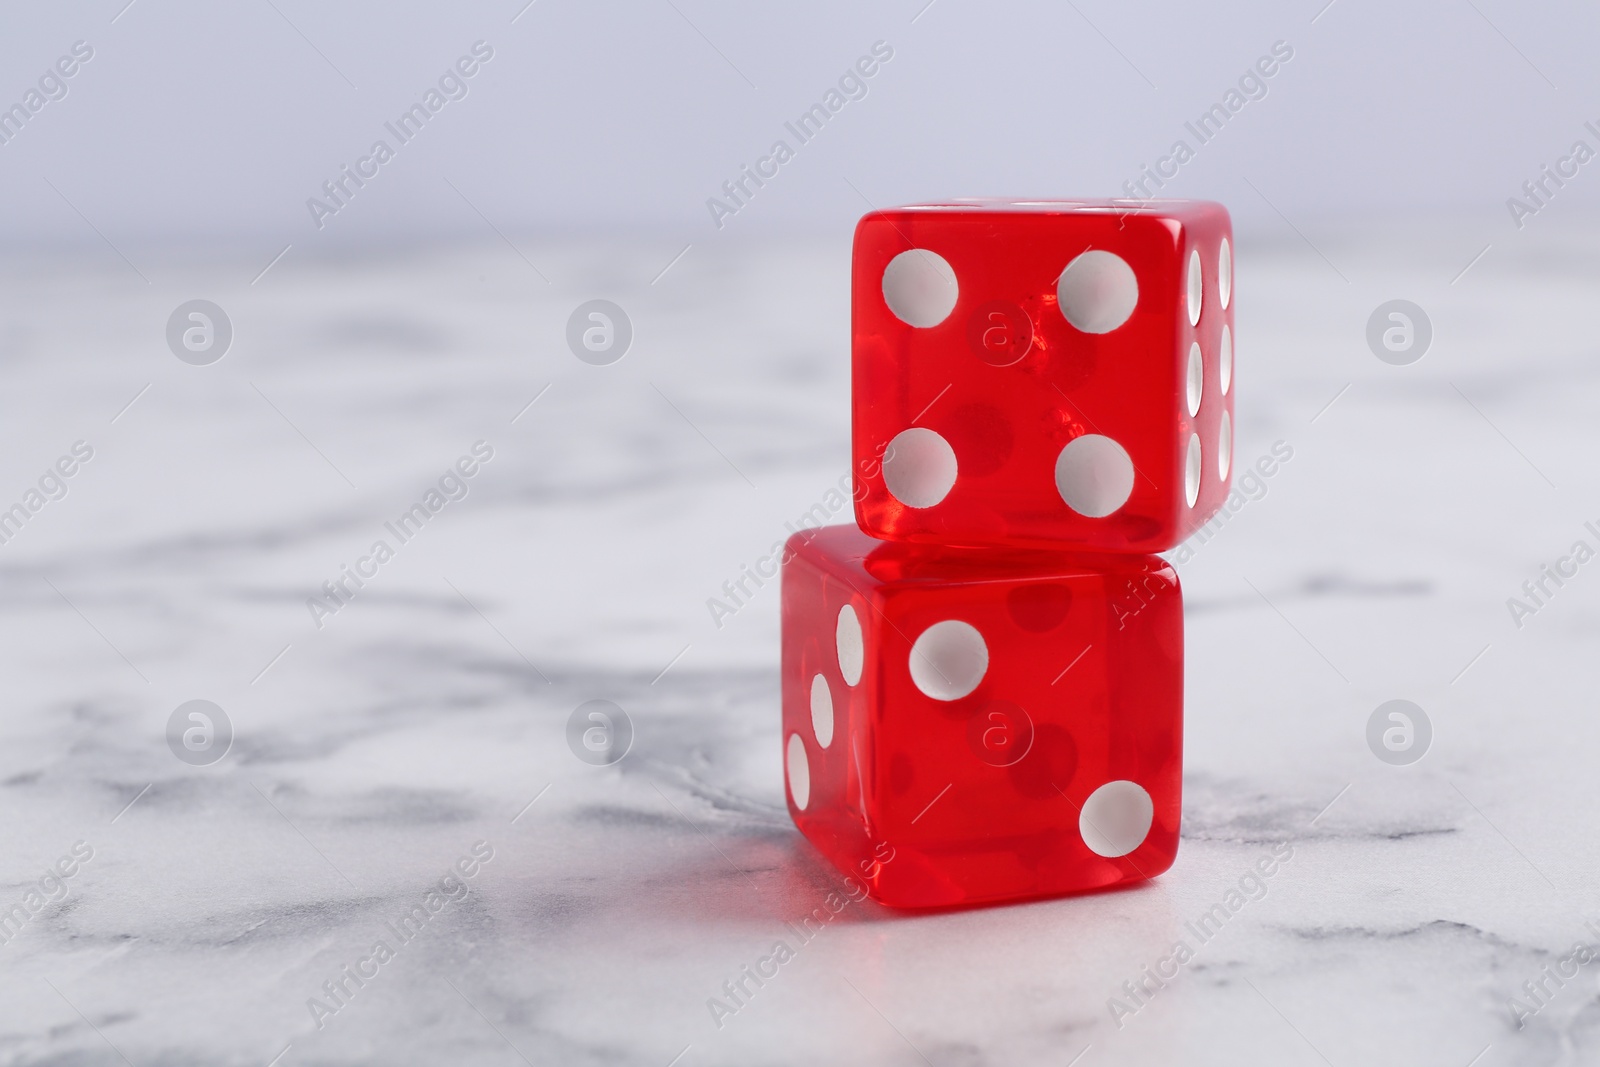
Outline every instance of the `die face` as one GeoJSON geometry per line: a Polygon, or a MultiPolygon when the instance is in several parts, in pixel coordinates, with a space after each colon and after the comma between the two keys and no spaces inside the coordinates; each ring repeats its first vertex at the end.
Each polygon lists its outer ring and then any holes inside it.
{"type": "Polygon", "coordinates": [[[1154,876],[1169,867],[1176,853],[1181,784],[1182,617],[1176,575],[1162,559],[1140,555],[1084,557],[1020,550],[996,552],[875,541],[850,526],[796,534],[783,575],[783,740],[790,815],[817,848],[882,902],[901,907],[951,906],[1078,892],[1154,876]]]}
{"type": "Polygon", "coordinates": [[[857,227],[853,257],[853,447],[858,523],[875,537],[931,544],[1060,547],[1148,553],[1172,548],[1211,518],[1227,496],[1232,451],[1232,237],[1226,209],[1207,202],[1169,202],[1140,207],[1110,202],[1035,203],[986,201],[899,209],[867,215],[857,227]]]}

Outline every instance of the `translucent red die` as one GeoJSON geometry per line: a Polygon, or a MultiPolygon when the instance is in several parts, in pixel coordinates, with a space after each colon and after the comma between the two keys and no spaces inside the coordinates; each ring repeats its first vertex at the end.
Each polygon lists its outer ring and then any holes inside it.
{"type": "Polygon", "coordinates": [[[874,540],[850,525],[796,533],[788,542],[782,576],[782,718],[787,792],[792,819],[815,847],[883,904],[909,908],[961,905],[1078,892],[1151,877],[1172,865],[1178,842],[1181,785],[1183,637],[1181,595],[1175,571],[1160,557],[950,548],[874,540]]]}
{"type": "Polygon", "coordinates": [[[853,455],[858,486],[856,514],[861,528],[879,538],[933,544],[1075,546],[1108,551],[1155,552],[1172,548],[1212,517],[1228,493],[1233,431],[1233,326],[1231,223],[1223,206],[1208,202],[1039,202],[977,201],[900,208],[866,215],[857,226],[853,258],[853,455]]]}

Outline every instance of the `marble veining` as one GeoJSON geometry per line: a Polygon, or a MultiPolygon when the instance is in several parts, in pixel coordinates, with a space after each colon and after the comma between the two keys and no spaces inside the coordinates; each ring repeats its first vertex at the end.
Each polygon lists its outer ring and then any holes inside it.
{"type": "Polygon", "coordinates": [[[0,1064],[821,1064],[1581,1064],[1600,1057],[1599,962],[1513,1007],[1579,943],[1596,943],[1594,655],[1600,581],[1583,570],[1519,629],[1504,602],[1600,514],[1591,440],[1600,387],[1590,309],[1600,269],[1565,236],[1528,233],[1449,283],[1479,243],[1446,227],[1405,241],[1356,232],[1318,245],[1350,282],[1304,245],[1239,240],[1236,469],[1283,440],[1295,455],[1181,570],[1187,605],[1186,818],[1177,866],[1154,883],[1077,898],[913,916],[857,900],[828,911],[843,882],[795,833],[782,802],[777,699],[778,588],[769,583],[719,627],[705,603],[834,486],[848,464],[846,244],[699,245],[656,286],[642,285],[677,248],[538,246],[546,287],[498,245],[429,248],[336,263],[286,261],[252,287],[259,260],[151,267],[151,287],[103,257],[0,264],[8,297],[0,314],[0,501],[16,500],[58,454],[85,440],[95,457],[0,550],[5,709],[0,721],[0,908],[57,893],[0,943],[0,1064]],[[317,619],[305,603],[478,441],[495,451],[469,486],[333,615],[317,619]],[[634,318],[635,349],[610,368],[580,364],[561,341],[566,315],[598,290],[611,293],[634,318]],[[209,368],[182,365],[165,350],[160,326],[174,305],[201,294],[229,311],[235,348],[209,368]],[[1365,347],[1366,315],[1397,295],[1422,303],[1436,326],[1433,350],[1412,367],[1382,365],[1365,347]],[[1433,719],[1432,750],[1408,768],[1384,765],[1366,747],[1367,716],[1395,696],[1417,701],[1433,719]],[[235,735],[225,759],[200,768],[175,759],[164,733],[174,707],[199,697],[225,708],[235,735]],[[568,715],[594,698],[625,709],[635,738],[621,763],[591,767],[567,747],[568,715]],[[789,951],[776,975],[734,1002],[726,987],[783,941],[789,951]],[[40,881],[80,841],[93,855],[54,888],[40,881]],[[1257,890],[1247,875],[1274,847],[1292,853],[1257,890]],[[1221,904],[1229,916],[1203,940],[1192,928],[1221,904]],[[822,931],[802,940],[795,925],[821,908],[822,931]]]}

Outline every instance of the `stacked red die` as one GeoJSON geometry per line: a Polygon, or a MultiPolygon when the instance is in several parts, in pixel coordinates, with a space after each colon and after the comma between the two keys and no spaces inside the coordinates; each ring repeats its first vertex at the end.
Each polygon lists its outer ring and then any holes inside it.
{"type": "Polygon", "coordinates": [[[1182,609],[1176,573],[1152,553],[1172,548],[1213,516],[1227,494],[1232,438],[1232,281],[1230,220],[1221,205],[1199,202],[976,202],[875,211],[858,224],[853,260],[853,448],[857,529],[805,531],[790,539],[783,574],[783,692],[785,767],[792,818],[813,844],[884,903],[912,907],[977,903],[1081,891],[1149,877],[1168,869],[1176,852],[1181,797],[1182,609]]]}

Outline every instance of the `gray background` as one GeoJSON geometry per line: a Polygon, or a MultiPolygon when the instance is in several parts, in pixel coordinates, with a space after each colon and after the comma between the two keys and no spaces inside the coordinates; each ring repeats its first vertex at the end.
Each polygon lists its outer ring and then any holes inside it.
{"type": "MultiPolygon", "coordinates": [[[[718,239],[800,228],[842,233],[865,206],[955,195],[1109,193],[1157,157],[1277,39],[1291,44],[1296,56],[1179,177],[1172,194],[1228,201],[1241,224],[1284,228],[1262,195],[1299,225],[1453,212],[1471,233],[1506,227],[1504,199],[1581,135],[1600,84],[1592,55],[1600,20],[1592,5],[1466,0],[1389,4],[1360,0],[1227,4],[958,2],[747,4],[706,0],[427,4],[204,3],[199,0],[113,0],[109,3],[9,5],[0,39],[0,98],[8,102],[76,39],[90,41],[97,56],[17,142],[0,148],[0,236],[55,242],[94,240],[46,178],[117,244],[249,239],[274,252],[288,241],[330,251],[409,238],[482,233],[483,221],[440,180],[446,177],[505,230],[633,233],[644,227],[689,241],[717,235],[703,202],[880,38],[895,48],[895,59],[718,239]],[[496,48],[496,58],[350,210],[318,233],[303,203],[478,38],[496,48]]],[[[1560,195],[1563,214],[1596,202],[1588,175],[1560,195]]]]}

